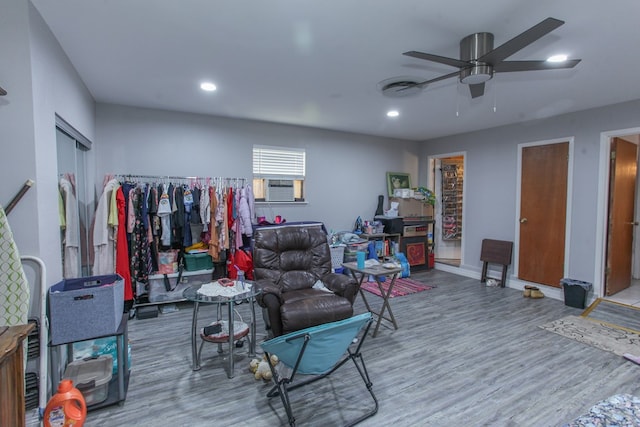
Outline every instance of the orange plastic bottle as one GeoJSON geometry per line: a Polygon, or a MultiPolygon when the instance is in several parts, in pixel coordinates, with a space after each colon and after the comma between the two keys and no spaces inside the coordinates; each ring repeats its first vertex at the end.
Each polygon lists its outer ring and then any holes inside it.
{"type": "Polygon", "coordinates": [[[59,383],[57,392],[49,401],[45,410],[43,419],[44,427],[82,427],[86,418],[87,410],[85,401],[81,392],[73,386],[73,382],[66,378],[59,383]]]}

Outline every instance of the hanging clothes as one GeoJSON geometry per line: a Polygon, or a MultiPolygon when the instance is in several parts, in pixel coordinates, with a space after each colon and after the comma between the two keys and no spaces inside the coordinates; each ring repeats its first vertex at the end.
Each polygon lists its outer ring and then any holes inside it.
{"type": "Polygon", "coordinates": [[[0,205],[0,257],[2,261],[0,264],[0,325],[9,326],[14,326],[28,323],[28,317],[30,298],[30,288],[20,259],[20,255],[3,207],[0,205]]]}
{"type": "Polygon", "coordinates": [[[142,218],[142,204],[144,200],[143,193],[140,188],[137,188],[130,193],[130,202],[132,206],[135,219],[133,230],[130,237],[130,265],[132,280],[143,283],[147,283],[150,269],[149,266],[149,247],[147,235],[144,229],[142,218]]]}
{"type": "Polygon", "coordinates": [[[247,185],[240,190],[240,196],[238,206],[239,215],[241,226],[241,231],[245,236],[251,237],[253,233],[253,225],[255,217],[254,206],[255,205],[253,193],[251,187],[247,185]]]}
{"type": "Polygon", "coordinates": [[[220,256],[221,248],[220,244],[219,225],[219,219],[220,205],[217,196],[217,192],[215,187],[208,187],[205,191],[210,195],[206,198],[211,202],[209,213],[210,217],[206,222],[210,222],[209,247],[208,253],[212,256],[213,261],[220,261],[221,257],[220,256]]]}
{"type": "Polygon", "coordinates": [[[202,240],[203,226],[200,213],[201,188],[197,185],[192,188],[192,194],[193,202],[192,211],[190,217],[190,227],[192,239],[192,244],[200,243],[202,240]]]}
{"type": "Polygon", "coordinates": [[[119,187],[116,191],[116,202],[118,222],[120,224],[117,228],[115,270],[124,280],[124,298],[125,302],[133,300],[135,294],[131,278],[129,258],[129,254],[126,229],[124,225],[126,222],[126,203],[122,187],[119,187]]]}
{"type": "Polygon", "coordinates": [[[72,181],[66,177],[60,179],[59,185],[64,204],[65,222],[63,244],[64,249],[63,254],[64,259],[63,270],[63,278],[74,278],[79,276],[79,229],[80,225],[79,216],[75,191],[72,181]]]}
{"type": "Polygon", "coordinates": [[[171,246],[171,203],[170,198],[168,192],[163,187],[161,191],[161,195],[159,199],[158,206],[157,215],[160,219],[161,225],[161,235],[160,242],[162,246],[171,246]]]}
{"type": "Polygon", "coordinates": [[[187,248],[193,244],[193,240],[191,232],[191,216],[193,205],[193,195],[191,189],[185,186],[183,189],[184,218],[183,225],[183,240],[182,245],[187,248]]]}
{"type": "Polygon", "coordinates": [[[115,243],[118,223],[117,219],[117,206],[112,203],[113,196],[115,191],[120,188],[120,184],[118,180],[112,178],[105,186],[98,203],[94,218],[93,231],[94,260],[93,271],[93,275],[102,275],[113,274],[115,270],[115,243]],[[116,216],[113,216],[112,210],[115,210],[116,216]]]}

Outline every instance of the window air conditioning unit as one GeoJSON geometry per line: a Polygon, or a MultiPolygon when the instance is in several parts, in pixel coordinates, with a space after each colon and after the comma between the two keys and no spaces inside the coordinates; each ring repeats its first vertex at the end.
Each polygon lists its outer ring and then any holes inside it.
{"type": "Polygon", "coordinates": [[[275,202],[290,202],[295,201],[294,190],[294,181],[285,179],[269,179],[267,183],[266,190],[266,201],[275,202]]]}

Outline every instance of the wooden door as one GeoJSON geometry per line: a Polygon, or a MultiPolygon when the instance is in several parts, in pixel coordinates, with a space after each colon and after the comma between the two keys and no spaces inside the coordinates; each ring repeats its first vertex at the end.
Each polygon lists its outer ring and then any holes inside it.
{"type": "Polygon", "coordinates": [[[556,287],[560,287],[560,281],[563,277],[564,267],[568,164],[569,142],[526,147],[522,151],[521,194],[520,217],[519,250],[518,277],[523,280],[556,287]]]}
{"type": "Polygon", "coordinates": [[[606,295],[612,295],[630,286],[631,281],[632,255],[632,249],[635,224],[634,213],[637,167],[637,146],[633,143],[618,138],[614,138],[611,143],[609,190],[609,201],[607,255],[606,284],[605,289],[606,295]]]}

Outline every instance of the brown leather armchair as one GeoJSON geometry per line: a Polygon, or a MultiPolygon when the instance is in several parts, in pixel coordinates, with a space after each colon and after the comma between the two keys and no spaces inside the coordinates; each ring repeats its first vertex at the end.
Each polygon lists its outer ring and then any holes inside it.
{"type": "Polygon", "coordinates": [[[257,298],[257,302],[263,309],[265,320],[274,337],[305,328],[348,318],[353,315],[353,304],[358,288],[356,281],[349,276],[332,272],[330,247],[322,224],[314,225],[305,224],[257,228],[254,232],[253,262],[254,266],[254,286],[262,291],[257,298]],[[318,289],[320,283],[327,289],[318,289]]]}

